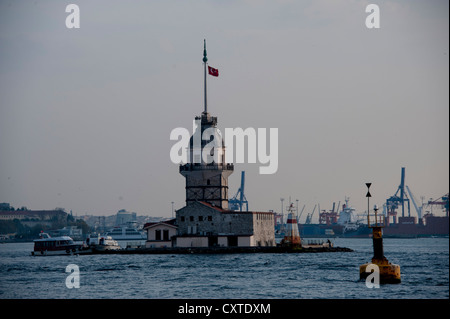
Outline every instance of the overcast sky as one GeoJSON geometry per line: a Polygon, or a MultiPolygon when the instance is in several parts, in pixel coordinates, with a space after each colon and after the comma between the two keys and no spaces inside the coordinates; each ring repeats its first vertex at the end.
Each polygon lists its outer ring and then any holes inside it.
{"type": "Polygon", "coordinates": [[[171,201],[177,209],[184,206],[186,182],[168,156],[171,148],[170,132],[178,126],[192,130],[192,119],[203,111],[203,38],[207,39],[209,65],[219,69],[220,77],[208,77],[208,107],[211,114],[218,117],[218,128],[279,128],[279,163],[276,175],[259,175],[259,164],[237,164],[229,180],[231,197],[238,191],[241,170],[246,170],[246,194],[251,211],[281,210],[280,198],[290,198],[309,213],[318,202],[322,209],[329,209],[347,196],[359,213],[367,208],[365,182],[373,182],[371,203],[381,205],[398,190],[401,168],[406,166],[406,182],[418,200],[440,197],[449,191],[449,2],[444,0],[422,1],[291,1],[287,0],[183,1],[0,1],[0,201],[33,209],[50,209],[61,207],[76,214],[112,215],[122,208],[143,215],[171,217],[171,201]],[[75,2],[80,8],[80,29],[67,29],[65,6],[75,2]],[[380,29],[366,29],[366,5],[376,3],[380,9],[380,29]]]}

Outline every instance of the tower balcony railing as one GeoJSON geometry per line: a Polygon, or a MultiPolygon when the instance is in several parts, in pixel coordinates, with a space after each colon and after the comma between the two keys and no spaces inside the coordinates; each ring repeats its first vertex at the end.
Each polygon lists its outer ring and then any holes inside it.
{"type": "Polygon", "coordinates": [[[200,163],[189,163],[185,164],[180,164],[180,169],[179,167],[180,172],[185,171],[191,171],[210,170],[234,170],[234,164],[232,163],[227,163],[223,164],[213,163],[208,164],[200,163]]]}

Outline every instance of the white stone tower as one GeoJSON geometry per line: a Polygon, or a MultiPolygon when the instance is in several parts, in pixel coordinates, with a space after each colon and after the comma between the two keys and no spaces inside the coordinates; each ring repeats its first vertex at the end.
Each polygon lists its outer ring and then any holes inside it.
{"type": "Polygon", "coordinates": [[[207,65],[206,42],[205,40],[203,53],[204,73],[204,110],[200,116],[195,117],[197,127],[189,142],[189,163],[180,166],[179,170],[186,180],[186,205],[196,201],[203,201],[219,207],[223,209],[228,209],[228,178],[232,173],[235,167],[230,163],[225,163],[225,145],[219,130],[217,128],[217,117],[211,117],[207,110],[207,65]],[[214,147],[210,146],[215,143],[214,147]],[[209,154],[209,158],[205,157],[209,154]]]}

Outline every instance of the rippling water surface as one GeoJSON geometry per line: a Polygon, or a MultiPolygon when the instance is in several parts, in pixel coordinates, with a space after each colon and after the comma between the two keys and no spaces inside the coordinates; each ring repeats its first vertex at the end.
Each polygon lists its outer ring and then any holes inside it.
{"type": "Polygon", "coordinates": [[[384,239],[385,256],[392,262],[401,266],[402,283],[395,285],[383,285],[379,288],[368,289],[364,282],[359,281],[359,266],[371,260],[372,254],[372,239],[335,239],[334,246],[349,247],[356,251],[341,253],[279,254],[159,255],[103,255],[81,256],[29,256],[33,248],[33,243],[14,243],[0,244],[0,299],[17,298],[205,298],[237,298],[241,299],[258,298],[284,299],[315,298],[386,298],[393,299],[398,298],[431,299],[449,298],[449,238],[422,238],[418,239],[384,239]],[[68,275],[65,271],[68,264],[76,264],[80,270],[80,288],[67,288],[65,282],[68,275]]]}

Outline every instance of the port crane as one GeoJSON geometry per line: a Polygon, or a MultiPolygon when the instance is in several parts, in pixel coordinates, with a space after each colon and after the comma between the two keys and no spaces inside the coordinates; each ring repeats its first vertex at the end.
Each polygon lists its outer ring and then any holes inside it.
{"type": "Polygon", "coordinates": [[[417,212],[419,220],[419,223],[422,224],[422,210],[423,206],[419,207],[418,206],[416,202],[415,198],[410,189],[406,184],[406,188],[409,194],[415,208],[417,212]]]}
{"type": "Polygon", "coordinates": [[[396,221],[396,217],[397,213],[396,209],[400,206],[402,207],[402,217],[404,217],[405,205],[404,203],[407,202],[408,216],[410,218],[410,200],[411,200],[417,212],[419,224],[423,224],[428,214],[424,214],[424,207],[436,205],[440,205],[444,208],[446,212],[446,216],[448,217],[449,204],[448,194],[442,196],[436,200],[430,199],[427,204],[422,203],[420,207],[418,206],[418,202],[408,185],[405,185],[405,169],[406,168],[402,167],[401,182],[395,194],[386,200],[386,203],[383,211],[389,222],[390,216],[393,216],[393,221],[395,225],[396,221]],[[397,194],[400,192],[400,195],[397,194]]]}
{"type": "Polygon", "coordinates": [[[248,202],[244,193],[245,181],[245,171],[241,171],[241,185],[238,191],[234,197],[229,200],[229,208],[236,211],[238,210],[242,212],[244,204],[245,204],[245,211],[248,211],[248,202]]]}
{"type": "Polygon", "coordinates": [[[312,212],[313,213],[308,213],[306,219],[305,224],[311,224],[312,217],[314,214],[317,204],[314,207],[314,208],[312,212]]]}
{"type": "MultiPolygon", "coordinates": [[[[305,208],[306,204],[304,204],[300,213],[297,219],[298,221],[299,223],[300,221],[300,219],[305,208]]],[[[297,213],[298,215],[298,212],[297,213]]]]}
{"type": "Polygon", "coordinates": [[[427,204],[428,206],[437,205],[441,205],[446,212],[446,217],[450,216],[449,215],[449,193],[446,194],[442,196],[438,199],[432,200],[434,199],[430,199],[427,204]]]}
{"type": "Polygon", "coordinates": [[[393,218],[393,222],[395,225],[396,221],[397,213],[396,209],[400,206],[402,207],[402,217],[405,217],[405,202],[407,202],[408,208],[408,217],[410,217],[410,204],[405,192],[405,167],[402,167],[401,174],[401,182],[395,194],[386,200],[387,217],[388,223],[391,215],[393,218]]]}
{"type": "Polygon", "coordinates": [[[335,223],[337,223],[339,207],[340,205],[340,200],[336,212],[335,209],[335,202],[333,202],[333,206],[332,210],[328,212],[325,210],[324,209],[321,213],[319,209],[319,224],[324,224],[329,225],[335,223]]]}

